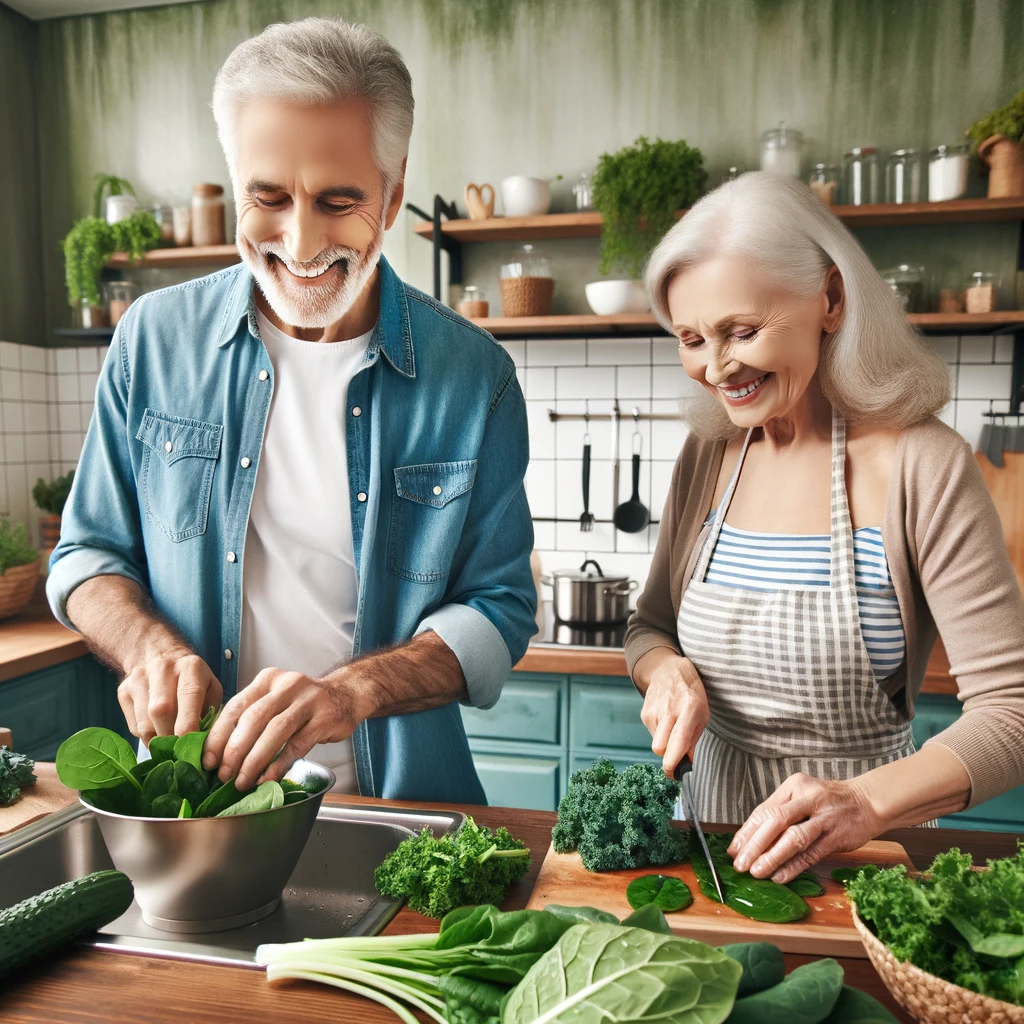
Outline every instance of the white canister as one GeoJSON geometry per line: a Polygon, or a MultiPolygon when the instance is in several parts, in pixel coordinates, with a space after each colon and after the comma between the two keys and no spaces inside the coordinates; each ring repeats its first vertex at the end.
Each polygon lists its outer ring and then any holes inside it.
{"type": "Polygon", "coordinates": [[[129,194],[108,195],[105,205],[105,216],[108,224],[114,224],[128,217],[139,208],[139,202],[136,196],[129,194]]]}
{"type": "Polygon", "coordinates": [[[928,180],[929,188],[928,200],[934,202],[953,200],[963,196],[967,189],[969,145],[940,145],[930,151],[928,180]]]}
{"type": "Polygon", "coordinates": [[[501,180],[501,191],[504,214],[508,217],[523,217],[543,215],[549,211],[551,199],[549,184],[542,179],[526,176],[512,176],[501,180]]]}

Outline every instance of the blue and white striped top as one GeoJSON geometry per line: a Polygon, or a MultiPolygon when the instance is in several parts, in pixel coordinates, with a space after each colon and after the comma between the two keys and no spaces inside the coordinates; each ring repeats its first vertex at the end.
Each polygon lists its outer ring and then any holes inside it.
{"type": "MultiPolygon", "coordinates": [[[[739,588],[768,591],[828,587],[830,568],[830,537],[826,535],[798,535],[757,533],[736,529],[724,523],[707,571],[706,582],[739,588]]],[[[862,632],[877,681],[886,678],[901,665],[905,652],[905,638],[898,602],[889,572],[880,527],[870,527],[853,530],[856,584],[862,632]]]]}

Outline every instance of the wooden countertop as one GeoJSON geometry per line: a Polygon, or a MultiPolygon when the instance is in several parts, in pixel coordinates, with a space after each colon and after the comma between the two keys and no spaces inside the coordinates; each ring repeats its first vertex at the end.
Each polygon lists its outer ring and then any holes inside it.
{"type": "MultiPolygon", "coordinates": [[[[52,959],[24,973],[4,990],[2,1019],[9,1024],[98,1024],[116,1020],[122,1024],[161,1024],[170,1020],[194,1024],[237,1024],[239,1020],[273,1021],[277,1024],[381,1024],[395,1020],[389,1011],[369,1001],[313,983],[291,982],[271,987],[259,970],[169,960],[80,948],[52,959]]],[[[938,829],[898,829],[880,837],[901,842],[919,869],[927,866],[934,854],[955,845],[972,854],[980,864],[987,857],[1009,856],[1016,850],[1016,837],[1010,834],[938,829]]],[[[555,818],[553,813],[500,808],[462,807],[491,828],[504,823],[534,851],[530,873],[511,891],[505,909],[524,908],[535,882],[555,818]]],[[[842,960],[848,982],[882,1000],[902,1022],[911,1020],[896,1007],[867,959],[842,960]]],[[[435,931],[438,924],[404,908],[386,928],[386,935],[435,931]]],[[[327,802],[353,802],[385,805],[389,802],[328,796],[327,802]]],[[[786,955],[788,970],[814,958],[786,955]]]]}

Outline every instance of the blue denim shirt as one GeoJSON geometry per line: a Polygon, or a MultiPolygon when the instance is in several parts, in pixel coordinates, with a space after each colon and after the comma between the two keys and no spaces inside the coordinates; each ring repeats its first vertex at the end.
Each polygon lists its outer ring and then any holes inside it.
{"type": "MultiPolygon", "coordinates": [[[[353,652],[357,657],[431,629],[453,650],[463,668],[470,704],[484,709],[496,703],[505,679],[534,632],[535,592],[529,561],[534,535],[522,479],[529,459],[525,406],[512,361],[488,334],[404,282],[380,259],[380,312],[364,361],[350,386],[345,414],[351,505],[337,514],[350,515],[359,588],[353,652]]],[[[77,585],[99,574],[122,574],[149,591],[157,608],[219,676],[227,699],[236,692],[246,529],[274,382],[273,368],[258,334],[250,270],[242,265],[143,296],[130,307],[116,329],[98,384],[95,408],[51,563],[46,592],[56,616],[67,625],[66,600],[77,585]]],[[[471,757],[457,702],[433,710],[368,720],[352,736],[360,792],[394,799],[486,802],[471,757]]]]}

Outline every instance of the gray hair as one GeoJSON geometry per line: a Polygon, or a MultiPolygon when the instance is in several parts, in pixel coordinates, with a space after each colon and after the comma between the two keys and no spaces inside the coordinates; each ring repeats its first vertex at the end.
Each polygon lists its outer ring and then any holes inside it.
{"type": "Polygon", "coordinates": [[[313,17],[294,22],[274,24],[234,48],[215,78],[212,106],[220,140],[238,193],[235,169],[238,151],[237,124],[239,108],[249,101],[272,100],[308,105],[326,105],[345,100],[361,100],[368,106],[376,165],[382,174],[387,195],[402,175],[402,163],[407,156],[413,124],[414,102],[410,75],[401,55],[384,37],[365,26],[336,19],[313,17]]]}
{"type": "MultiPolygon", "coordinates": [[[[830,266],[837,266],[845,286],[844,314],[838,327],[822,341],[818,375],[825,396],[850,421],[874,422],[901,428],[931,416],[949,402],[951,386],[948,367],[907,320],[901,303],[879,275],[854,237],[829,209],[800,180],[754,171],[722,185],[698,201],[678,224],[672,227],[654,249],[645,268],[644,283],[657,320],[673,334],[666,296],[671,281],[678,273],[719,255],[746,257],[798,295],[812,296],[822,289],[830,266]]],[[[731,437],[738,433],[721,404],[699,389],[700,394],[683,400],[683,416],[697,432],[706,436],[731,437]]]]}

